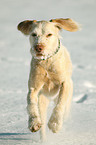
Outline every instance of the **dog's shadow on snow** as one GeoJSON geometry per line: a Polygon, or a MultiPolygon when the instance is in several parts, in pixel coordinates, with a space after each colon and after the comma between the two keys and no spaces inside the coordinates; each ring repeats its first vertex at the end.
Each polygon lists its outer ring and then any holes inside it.
{"type": "Polygon", "coordinates": [[[0,133],[0,140],[30,140],[32,139],[25,137],[27,136],[31,135],[29,134],[31,133],[0,133]]]}

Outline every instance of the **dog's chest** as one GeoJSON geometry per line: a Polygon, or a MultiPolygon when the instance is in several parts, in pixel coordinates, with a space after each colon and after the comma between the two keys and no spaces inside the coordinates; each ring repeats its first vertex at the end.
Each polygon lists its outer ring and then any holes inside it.
{"type": "Polygon", "coordinates": [[[59,65],[54,63],[48,63],[50,64],[46,64],[44,68],[46,72],[47,76],[45,77],[49,78],[47,79],[53,82],[55,84],[60,84],[62,82],[64,75],[62,71],[62,67],[59,62],[59,65]]]}
{"type": "Polygon", "coordinates": [[[56,69],[54,68],[50,69],[50,68],[47,70],[46,71],[48,80],[52,81],[54,83],[58,84],[60,80],[59,75],[56,69]]]}
{"type": "Polygon", "coordinates": [[[43,90],[42,90],[44,94],[48,97],[50,96],[50,97],[54,98],[56,95],[57,97],[57,95],[59,91],[60,86],[60,82],[58,78],[58,75],[56,74],[56,70],[52,71],[53,70],[50,71],[49,69],[47,72],[46,70],[47,73],[46,77],[45,81],[46,79],[44,86],[43,85],[43,90]]]}

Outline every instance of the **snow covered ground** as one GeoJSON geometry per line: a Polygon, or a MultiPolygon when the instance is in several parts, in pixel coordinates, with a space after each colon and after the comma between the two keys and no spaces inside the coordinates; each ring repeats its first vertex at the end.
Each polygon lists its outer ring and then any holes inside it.
{"type": "MultiPolygon", "coordinates": [[[[62,17],[63,18],[70,17],[74,19],[78,22],[82,24],[82,31],[73,33],[65,31],[62,31],[62,42],[68,49],[70,53],[72,59],[73,65],[73,72],[74,90],[71,113],[69,118],[64,124],[62,130],[58,134],[54,134],[50,132],[47,127],[47,142],[42,143],[42,145],[96,145],[96,21],[95,17],[96,13],[96,0],[34,0],[0,0],[0,145],[41,145],[39,134],[39,132],[35,133],[31,133],[27,128],[27,121],[28,117],[26,109],[27,84],[29,72],[30,62],[31,56],[29,52],[30,48],[28,37],[23,36],[16,28],[18,23],[23,20],[29,19],[44,20],[49,20],[49,19],[62,17]]],[[[52,107],[51,103],[49,110],[50,111],[52,107]]]]}

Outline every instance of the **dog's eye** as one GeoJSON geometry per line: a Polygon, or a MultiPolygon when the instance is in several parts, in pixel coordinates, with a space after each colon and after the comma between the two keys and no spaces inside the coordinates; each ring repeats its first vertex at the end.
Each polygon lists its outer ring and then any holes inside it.
{"type": "Polygon", "coordinates": [[[50,33],[45,37],[49,37],[53,35],[50,33]]]}
{"type": "Polygon", "coordinates": [[[38,35],[36,33],[32,33],[32,36],[35,37],[38,35]]]}

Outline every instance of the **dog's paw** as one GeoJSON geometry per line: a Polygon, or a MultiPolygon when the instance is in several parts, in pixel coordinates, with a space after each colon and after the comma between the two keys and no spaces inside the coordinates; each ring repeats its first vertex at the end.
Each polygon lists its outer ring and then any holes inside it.
{"type": "Polygon", "coordinates": [[[53,114],[50,119],[48,125],[49,129],[54,133],[56,133],[61,129],[63,122],[62,120],[64,120],[60,118],[62,117],[59,118],[59,116],[54,114],[53,114]]]}
{"type": "Polygon", "coordinates": [[[31,132],[35,132],[39,130],[40,129],[42,124],[41,125],[41,120],[37,117],[29,117],[28,127],[31,132]]]}

